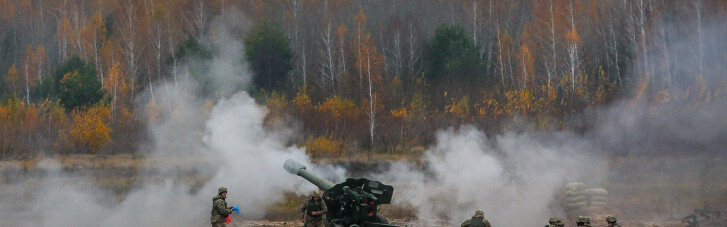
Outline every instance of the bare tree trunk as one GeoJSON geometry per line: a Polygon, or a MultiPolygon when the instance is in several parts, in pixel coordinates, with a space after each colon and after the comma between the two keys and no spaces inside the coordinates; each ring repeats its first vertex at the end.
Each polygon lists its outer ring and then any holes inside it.
{"type": "Polygon", "coordinates": [[[702,2],[701,0],[695,0],[694,2],[697,20],[697,52],[699,76],[703,76],[703,40],[702,19],[702,14],[701,10],[702,2]]]}
{"type": "Polygon", "coordinates": [[[552,69],[548,70],[548,85],[550,88],[552,79],[552,75],[557,75],[557,62],[555,40],[555,33],[554,14],[553,9],[554,7],[553,0],[551,0],[550,3],[551,27],[550,25],[551,35],[551,42],[552,64],[552,69]]]}
{"type": "Polygon", "coordinates": [[[503,54],[503,48],[500,36],[501,36],[500,33],[499,23],[498,22],[496,26],[497,34],[498,49],[499,51],[498,56],[499,66],[499,70],[501,79],[501,83],[503,87],[505,86],[504,73],[503,54]]]}
{"type": "Polygon", "coordinates": [[[369,127],[370,145],[370,149],[374,149],[374,135],[376,124],[376,118],[375,112],[376,112],[374,103],[375,101],[375,97],[373,93],[373,85],[371,75],[370,53],[366,53],[367,59],[367,69],[368,83],[368,87],[369,103],[370,107],[368,117],[369,115],[369,127]]]}
{"type": "Polygon", "coordinates": [[[335,84],[337,80],[337,74],[335,70],[336,67],[334,53],[335,55],[334,46],[334,41],[332,35],[332,26],[330,22],[324,28],[321,40],[321,55],[323,59],[320,66],[321,78],[319,80],[320,85],[324,91],[329,87],[332,94],[336,95],[336,88],[335,84]]]}
{"type": "Polygon", "coordinates": [[[409,37],[408,41],[409,47],[408,66],[409,70],[409,74],[412,78],[416,78],[418,75],[420,70],[419,65],[420,56],[419,53],[417,46],[417,40],[415,36],[414,37],[414,32],[413,25],[409,23],[409,37]]]}

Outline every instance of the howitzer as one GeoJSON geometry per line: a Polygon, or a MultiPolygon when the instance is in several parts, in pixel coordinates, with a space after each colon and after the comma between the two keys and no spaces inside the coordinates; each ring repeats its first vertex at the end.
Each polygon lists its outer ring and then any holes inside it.
{"type": "Polygon", "coordinates": [[[716,218],[720,218],[721,214],[721,212],[717,210],[715,210],[709,209],[708,205],[705,204],[705,206],[703,208],[694,210],[694,214],[698,214],[702,217],[707,218],[705,219],[710,219],[710,215],[713,215],[718,217],[716,218]]]}
{"type": "Polygon", "coordinates": [[[327,226],[354,227],[395,227],[395,225],[389,225],[387,219],[382,215],[378,213],[380,204],[390,204],[393,193],[393,187],[380,182],[363,178],[357,179],[349,178],[343,183],[335,184],[312,173],[306,170],[305,166],[293,160],[288,159],[284,164],[284,167],[287,172],[300,176],[317,186],[320,190],[324,191],[322,197],[328,209],[326,216],[327,226]]]}
{"type": "Polygon", "coordinates": [[[693,213],[698,214],[704,218],[708,219],[712,216],[709,215],[717,216],[718,219],[722,214],[723,213],[717,210],[712,210],[706,208],[706,207],[702,209],[695,209],[693,213]]]}

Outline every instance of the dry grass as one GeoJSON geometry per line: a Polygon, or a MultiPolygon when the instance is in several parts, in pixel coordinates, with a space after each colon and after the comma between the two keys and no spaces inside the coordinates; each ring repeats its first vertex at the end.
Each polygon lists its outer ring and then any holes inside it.
{"type": "Polygon", "coordinates": [[[290,192],[284,193],[284,197],[281,201],[266,208],[266,213],[263,218],[266,220],[280,221],[291,220],[296,220],[302,217],[300,210],[300,208],[303,204],[307,198],[303,195],[298,195],[294,193],[290,192]]]}

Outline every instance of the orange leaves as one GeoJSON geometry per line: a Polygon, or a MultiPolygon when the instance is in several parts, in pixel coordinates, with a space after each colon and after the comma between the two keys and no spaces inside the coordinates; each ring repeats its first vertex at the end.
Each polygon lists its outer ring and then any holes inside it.
{"type": "Polygon", "coordinates": [[[315,106],[315,110],[325,115],[332,120],[353,120],[358,116],[359,112],[356,106],[352,100],[348,99],[343,99],[340,97],[335,95],[326,99],[326,101],[319,104],[315,106]]]}
{"type": "Polygon", "coordinates": [[[311,98],[305,93],[302,92],[298,92],[296,96],[292,101],[293,106],[294,110],[299,117],[303,117],[310,113],[313,109],[312,102],[311,98]]]}
{"type": "Polygon", "coordinates": [[[58,104],[47,100],[39,104],[27,104],[18,98],[11,97],[5,102],[0,105],[0,160],[7,154],[14,154],[18,157],[31,157],[39,152],[38,146],[40,135],[47,136],[42,129],[45,127],[49,128],[61,124],[65,121],[59,119],[65,118],[65,114],[62,108],[58,104]]]}
{"type": "Polygon", "coordinates": [[[510,115],[515,114],[527,115],[536,113],[541,110],[544,101],[542,98],[538,98],[533,95],[533,93],[527,90],[523,90],[519,91],[507,91],[506,94],[507,104],[505,104],[505,109],[506,113],[510,115]]]}
{"type": "Polygon", "coordinates": [[[531,52],[528,46],[524,44],[521,44],[521,52],[519,57],[520,61],[520,65],[519,69],[523,78],[521,83],[523,89],[526,89],[527,85],[532,83],[534,81],[535,69],[535,61],[531,52]]]}
{"type": "Polygon", "coordinates": [[[13,64],[8,71],[4,78],[6,86],[9,86],[11,91],[12,91],[13,95],[16,95],[16,92],[20,85],[19,83],[20,79],[17,68],[15,64],[13,64]]]}
{"type": "Polygon", "coordinates": [[[121,64],[118,62],[114,62],[108,71],[107,77],[104,80],[103,88],[108,92],[106,94],[111,96],[112,100],[111,105],[111,109],[115,112],[117,108],[126,108],[131,106],[131,92],[129,84],[127,81],[127,77],[124,74],[121,68],[121,64]]]}
{"type": "Polygon", "coordinates": [[[71,114],[71,126],[66,133],[64,133],[65,138],[62,140],[63,148],[70,150],[97,151],[101,150],[107,144],[111,141],[110,134],[112,129],[109,127],[111,115],[111,109],[107,106],[102,104],[98,104],[86,110],[75,109],[71,114]]]}
{"type": "Polygon", "coordinates": [[[410,116],[409,112],[406,107],[400,107],[402,108],[392,110],[391,113],[392,118],[399,119],[408,119],[410,116]]]}
{"type": "Polygon", "coordinates": [[[343,153],[344,149],[344,144],[342,140],[334,138],[333,136],[323,136],[313,139],[309,139],[306,143],[306,152],[315,156],[322,155],[329,155],[327,156],[335,155],[339,155],[343,153]]]}
{"type": "Polygon", "coordinates": [[[566,32],[564,39],[569,43],[573,43],[578,44],[581,42],[581,39],[576,29],[574,28],[573,28],[566,32]]]}
{"type": "Polygon", "coordinates": [[[450,99],[450,104],[446,105],[445,109],[446,111],[447,112],[456,116],[460,119],[469,119],[470,115],[470,110],[469,97],[465,95],[466,96],[464,96],[458,100],[454,98],[450,99]]]}

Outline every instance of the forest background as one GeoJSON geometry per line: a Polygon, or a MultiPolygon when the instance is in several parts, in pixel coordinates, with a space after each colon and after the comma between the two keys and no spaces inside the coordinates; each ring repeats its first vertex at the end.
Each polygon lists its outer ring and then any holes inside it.
{"type": "Polygon", "coordinates": [[[27,159],[50,154],[141,154],[148,152],[141,144],[148,140],[147,128],[163,115],[161,105],[172,105],[158,98],[161,86],[173,86],[185,94],[210,101],[201,111],[209,112],[219,97],[230,95],[230,91],[214,90],[214,82],[202,77],[211,66],[200,66],[224,49],[221,32],[211,25],[215,19],[231,14],[246,15],[228,23],[241,24],[243,29],[227,32],[235,39],[244,40],[244,49],[237,54],[255,77],[247,90],[268,109],[267,126],[299,125],[292,142],[303,147],[315,157],[336,157],[353,154],[404,154],[421,150],[434,142],[437,130],[471,124],[489,135],[511,130],[571,130],[586,134],[596,122],[609,122],[603,108],[628,97],[655,106],[644,111],[659,112],[658,103],[694,110],[720,102],[720,85],[708,82],[724,73],[727,58],[726,49],[712,49],[704,43],[726,43],[727,23],[718,23],[717,33],[703,31],[717,18],[727,16],[727,4],[721,1],[677,1],[655,0],[621,1],[530,0],[502,1],[480,0],[447,1],[435,0],[365,1],[287,0],[283,1],[97,0],[80,1],[0,0],[0,159],[27,159]],[[684,47],[678,41],[686,36],[697,40],[684,47]]]}

